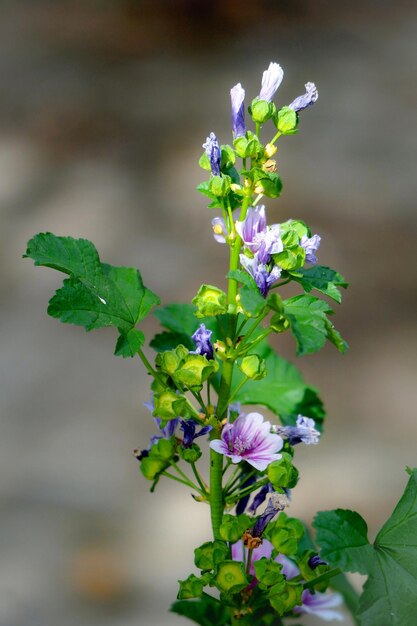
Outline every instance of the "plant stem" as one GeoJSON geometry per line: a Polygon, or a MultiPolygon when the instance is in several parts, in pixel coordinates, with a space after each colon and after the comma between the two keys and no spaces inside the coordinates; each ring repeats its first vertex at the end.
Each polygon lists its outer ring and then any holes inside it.
{"type": "Polygon", "coordinates": [[[205,496],[204,495],[199,488],[197,488],[194,484],[189,481],[185,481],[180,478],[169,473],[165,470],[161,472],[161,476],[162,475],[176,481],[181,483],[193,489],[194,489],[203,496],[205,496]]]}
{"type": "Polygon", "coordinates": [[[247,377],[246,375],[241,381],[235,388],[232,393],[229,399],[229,404],[231,403],[237,394],[243,386],[249,379],[248,375],[247,377]]]}
{"type": "MultiPolygon", "coordinates": [[[[222,519],[224,508],[224,504],[222,484],[223,456],[212,449],[210,449],[210,498],[211,520],[214,539],[221,539],[219,531],[222,519]]],[[[212,434],[214,430],[210,432],[212,434]]]]}
{"type": "Polygon", "coordinates": [[[192,482],[189,478],[178,466],[175,462],[171,462],[171,467],[173,467],[182,478],[182,479],[188,483],[188,485],[200,492],[200,491],[199,487],[192,482]]]}
{"type": "Polygon", "coordinates": [[[340,574],[342,570],[339,568],[335,568],[305,583],[304,584],[304,588],[307,589],[312,588],[316,585],[331,578],[340,574]]]}
{"type": "Polygon", "coordinates": [[[198,471],[194,462],[190,463],[190,464],[195,477],[202,490],[205,495],[207,495],[207,487],[204,483],[198,471]]]}

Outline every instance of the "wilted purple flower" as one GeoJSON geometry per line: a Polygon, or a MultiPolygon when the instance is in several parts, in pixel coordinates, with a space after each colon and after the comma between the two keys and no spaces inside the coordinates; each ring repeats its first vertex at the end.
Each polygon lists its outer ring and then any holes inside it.
{"type": "Polygon", "coordinates": [[[316,234],[309,238],[305,235],[301,238],[300,242],[300,246],[305,249],[306,255],[306,262],[313,264],[317,264],[317,258],[315,253],[319,247],[321,241],[321,237],[316,234]]]}
{"type": "Polygon", "coordinates": [[[198,423],[191,419],[186,420],[181,420],[180,428],[184,434],[182,445],[186,448],[190,447],[195,439],[199,437],[203,436],[212,430],[212,426],[208,425],[203,427],[200,431],[196,433],[196,428],[198,425],[198,423]]]}
{"type": "Polygon", "coordinates": [[[194,342],[196,350],[191,353],[202,355],[208,359],[214,359],[213,347],[210,340],[212,334],[212,330],[206,329],[205,324],[200,324],[199,328],[195,332],[191,337],[194,342]]]}
{"type": "Polygon", "coordinates": [[[261,90],[259,94],[259,99],[271,102],[275,94],[282,81],[284,72],[280,65],[277,63],[271,62],[267,70],[263,72],[261,90]]]}
{"type": "Polygon", "coordinates": [[[258,507],[262,505],[266,498],[268,494],[273,492],[274,490],[271,483],[268,482],[267,484],[263,486],[255,496],[248,510],[248,512],[255,514],[258,507]]]}
{"type": "Polygon", "coordinates": [[[312,555],[308,560],[308,566],[313,570],[317,568],[318,566],[323,565],[327,565],[327,562],[323,561],[320,557],[319,555],[312,555]]]}
{"type": "Polygon", "coordinates": [[[220,454],[230,457],[233,463],[238,463],[243,460],[247,462],[260,471],[264,471],[270,463],[281,458],[281,455],[277,453],[282,447],[283,441],[280,436],[271,432],[271,426],[270,422],[264,420],[263,416],[258,413],[255,412],[247,414],[241,414],[232,424],[227,423],[222,430],[221,439],[214,440],[210,443],[210,447],[220,454]]]}
{"type": "Polygon", "coordinates": [[[300,415],[299,414],[295,426],[273,426],[272,430],[287,439],[290,445],[295,445],[301,443],[305,443],[306,445],[317,444],[319,443],[320,432],[315,427],[315,422],[313,419],[300,415]]]}
{"type": "Polygon", "coordinates": [[[265,208],[264,204],[258,207],[249,207],[244,221],[236,221],[236,230],[245,245],[254,252],[257,251],[252,249],[255,244],[255,240],[256,236],[265,231],[267,226],[265,208]]]}
{"type": "Polygon", "coordinates": [[[303,110],[317,101],[318,97],[318,92],[316,87],[314,83],[310,82],[305,84],[306,93],[297,97],[288,107],[292,109],[297,112],[303,110]]]}
{"type": "Polygon", "coordinates": [[[240,137],[245,135],[246,131],[245,119],[244,114],[244,102],[245,92],[240,83],[239,83],[233,87],[230,92],[231,97],[232,115],[232,127],[235,138],[240,137]]]}
{"type": "Polygon", "coordinates": [[[221,150],[216,136],[214,132],[211,132],[205,143],[202,145],[206,153],[210,160],[211,172],[213,176],[220,176],[221,150]]]}
{"type": "Polygon", "coordinates": [[[302,605],[294,607],[294,612],[301,614],[308,614],[315,615],[326,621],[333,621],[331,620],[343,621],[344,619],[343,615],[340,612],[332,610],[342,604],[343,600],[342,596],[337,593],[322,593],[316,592],[313,594],[307,589],[302,592],[302,605]]]}
{"type": "Polygon", "coordinates": [[[245,270],[252,276],[256,283],[262,296],[266,297],[271,287],[281,276],[281,270],[276,264],[270,269],[264,264],[259,262],[257,254],[251,259],[244,254],[240,254],[240,261],[245,270]]]}
{"type": "Polygon", "coordinates": [[[274,492],[271,496],[268,504],[263,514],[259,517],[254,526],[250,532],[252,537],[261,537],[266,528],[269,523],[279,512],[283,510],[288,503],[286,495],[274,492]]]}

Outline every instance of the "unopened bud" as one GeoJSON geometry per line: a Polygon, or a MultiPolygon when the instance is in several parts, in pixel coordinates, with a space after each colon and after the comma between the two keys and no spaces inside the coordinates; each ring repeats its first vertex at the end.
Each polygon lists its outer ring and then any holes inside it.
{"type": "Polygon", "coordinates": [[[273,156],[277,151],[277,147],[273,144],[272,143],[268,143],[265,147],[264,152],[265,157],[269,158],[273,156]]]}

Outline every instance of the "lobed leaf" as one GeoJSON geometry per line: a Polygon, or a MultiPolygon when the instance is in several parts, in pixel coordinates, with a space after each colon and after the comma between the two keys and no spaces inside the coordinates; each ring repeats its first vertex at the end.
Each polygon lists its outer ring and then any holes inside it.
{"type": "Polygon", "coordinates": [[[341,293],[339,288],[347,288],[348,284],[340,273],[328,267],[318,265],[308,268],[301,268],[292,274],[293,279],[301,284],[305,292],[308,293],[315,289],[339,303],[341,302],[341,293]]]}

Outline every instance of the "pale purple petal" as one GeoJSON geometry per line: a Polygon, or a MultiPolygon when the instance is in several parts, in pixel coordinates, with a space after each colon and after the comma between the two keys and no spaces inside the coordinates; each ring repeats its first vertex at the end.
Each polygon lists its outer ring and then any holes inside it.
{"type": "Polygon", "coordinates": [[[301,238],[300,242],[300,246],[303,247],[306,253],[306,262],[313,264],[317,264],[317,258],[315,253],[319,247],[321,241],[321,237],[317,234],[316,234],[309,238],[305,235],[301,238]]]}
{"type": "Polygon", "coordinates": [[[246,134],[246,130],[244,110],[244,102],[245,92],[240,83],[239,83],[233,87],[230,92],[231,97],[232,113],[232,127],[235,138],[243,136],[246,134]]]}
{"type": "Polygon", "coordinates": [[[259,95],[260,100],[272,101],[275,94],[282,81],[284,72],[280,65],[277,63],[271,62],[267,70],[263,72],[261,88],[259,95]]]}
{"type": "Polygon", "coordinates": [[[211,171],[213,176],[220,176],[221,150],[216,136],[214,132],[211,132],[209,136],[203,146],[207,155],[209,158],[211,167],[211,171]]]}
{"type": "Polygon", "coordinates": [[[296,606],[293,611],[302,614],[308,614],[315,615],[326,621],[330,621],[335,620],[340,621],[344,621],[344,617],[340,612],[332,610],[334,608],[339,606],[343,603],[343,599],[341,595],[337,593],[321,593],[317,592],[313,594],[308,590],[304,590],[302,594],[302,606],[296,606]]]}
{"type": "Polygon", "coordinates": [[[225,244],[226,242],[227,231],[225,224],[224,219],[220,217],[216,217],[212,219],[212,226],[214,239],[219,243],[225,244]]]}
{"type": "MultiPolygon", "coordinates": [[[[250,574],[255,576],[254,563],[264,557],[270,560],[273,549],[273,544],[264,538],[259,547],[253,550],[252,555],[250,574]]],[[[299,570],[295,563],[283,554],[279,554],[274,560],[282,565],[282,574],[289,579],[299,575],[299,570]]],[[[232,559],[238,561],[243,561],[244,555],[244,546],[242,540],[232,545],[231,552],[232,550],[232,559]]]]}
{"type": "Polygon", "coordinates": [[[272,430],[277,433],[286,438],[291,445],[295,445],[301,443],[308,445],[314,445],[319,443],[320,433],[315,427],[315,422],[313,419],[300,415],[299,415],[295,426],[273,426],[272,430]]]}
{"type": "Polygon", "coordinates": [[[281,269],[275,264],[270,271],[265,264],[259,262],[258,255],[257,252],[253,258],[248,258],[245,254],[240,254],[240,261],[245,270],[250,274],[255,281],[258,288],[262,296],[266,297],[271,287],[281,276],[281,269]]]}
{"type": "MultiPolygon", "coordinates": [[[[267,226],[266,219],[265,205],[261,205],[258,207],[249,207],[244,221],[236,221],[236,230],[245,245],[251,249],[257,235],[265,231],[267,226]]],[[[251,250],[254,252],[257,250],[251,250]]]]}
{"type": "Polygon", "coordinates": [[[259,262],[266,264],[271,261],[271,255],[276,254],[283,251],[284,246],[280,236],[280,224],[274,224],[262,232],[258,233],[254,238],[254,242],[253,251],[258,253],[259,262]]]}
{"type": "Polygon", "coordinates": [[[298,576],[300,572],[298,568],[293,561],[283,554],[279,554],[274,560],[283,565],[282,572],[286,578],[290,579],[298,576]]]}
{"type": "Polygon", "coordinates": [[[213,347],[211,343],[212,330],[206,329],[205,324],[200,324],[199,328],[195,332],[191,337],[196,347],[195,351],[190,351],[193,353],[205,356],[210,360],[214,358],[213,347]]]}
{"type": "Polygon", "coordinates": [[[314,83],[309,82],[305,84],[306,93],[297,97],[288,107],[292,109],[297,112],[302,110],[313,104],[317,101],[318,97],[318,92],[316,87],[314,83]]]}

